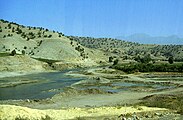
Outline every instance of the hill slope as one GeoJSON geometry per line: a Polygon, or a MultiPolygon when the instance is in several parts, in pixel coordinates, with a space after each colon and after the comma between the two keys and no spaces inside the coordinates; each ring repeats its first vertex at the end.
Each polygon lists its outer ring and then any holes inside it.
{"type": "Polygon", "coordinates": [[[137,56],[144,56],[150,54],[153,59],[158,60],[166,60],[171,56],[173,56],[176,61],[183,61],[183,45],[165,45],[147,44],[141,44],[133,42],[128,42],[121,40],[110,38],[99,38],[83,37],[69,36],[67,37],[71,39],[70,40],[76,41],[84,46],[91,48],[99,49],[105,52],[108,52],[113,53],[120,57],[124,59],[133,59],[137,56]]]}
{"type": "MultiPolygon", "coordinates": [[[[87,66],[98,65],[96,64],[100,61],[104,61],[104,63],[107,59],[107,55],[106,57],[103,52],[99,50],[91,49],[85,47],[81,45],[76,42],[71,42],[71,40],[64,36],[64,34],[39,27],[28,27],[14,23],[2,20],[0,22],[0,56],[4,58],[9,56],[14,50],[16,54],[22,55],[33,58],[40,61],[48,63],[50,66],[59,64],[70,63],[74,65],[80,65],[87,66]]],[[[5,65],[9,63],[2,62],[2,59],[0,59],[1,65],[5,65]]],[[[16,60],[18,59],[13,59],[16,60]]]]}
{"type": "MultiPolygon", "coordinates": [[[[139,56],[145,56],[149,55],[154,61],[160,60],[166,61],[169,57],[173,56],[175,61],[183,61],[183,45],[164,45],[146,44],[142,44],[115,39],[109,38],[98,38],[86,37],[66,36],[62,33],[54,31],[49,30],[41,27],[33,27],[20,25],[16,23],[10,22],[4,20],[0,20],[0,60],[1,66],[3,66],[1,70],[13,70],[14,67],[11,67],[11,65],[6,69],[5,66],[7,67],[9,63],[17,63],[20,61],[26,61],[27,58],[34,63],[37,59],[39,62],[35,63],[41,66],[48,66],[53,69],[61,70],[61,69],[77,67],[82,66],[89,66],[98,65],[102,63],[106,64],[109,60],[109,57],[113,56],[112,57],[121,61],[126,60],[133,60],[139,56]],[[15,57],[14,54],[23,56],[25,57],[15,57]],[[8,56],[12,56],[10,61],[4,60],[11,58],[8,56]]],[[[26,66],[27,62],[21,62],[21,66],[26,66]]],[[[28,67],[32,70],[35,68],[28,67]]],[[[42,70],[42,68],[39,69],[42,70]]]]}

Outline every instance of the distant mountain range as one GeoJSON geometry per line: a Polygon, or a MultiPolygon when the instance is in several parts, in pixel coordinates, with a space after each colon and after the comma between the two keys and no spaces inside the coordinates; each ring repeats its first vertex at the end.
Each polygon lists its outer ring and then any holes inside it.
{"type": "Polygon", "coordinates": [[[133,34],[129,36],[121,36],[115,37],[118,39],[125,40],[133,42],[136,42],[144,44],[157,44],[168,45],[172,44],[177,45],[183,45],[183,38],[181,38],[175,35],[167,36],[151,36],[147,34],[141,33],[135,33],[137,34],[133,34]]]}

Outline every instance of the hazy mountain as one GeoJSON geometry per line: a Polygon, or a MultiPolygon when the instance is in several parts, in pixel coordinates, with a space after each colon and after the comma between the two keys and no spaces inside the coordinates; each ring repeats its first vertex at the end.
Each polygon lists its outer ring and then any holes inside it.
{"type": "Polygon", "coordinates": [[[183,43],[183,38],[181,38],[175,35],[167,36],[151,36],[147,34],[141,33],[135,33],[137,34],[133,34],[129,36],[119,36],[115,38],[119,39],[126,40],[134,42],[136,42],[144,44],[173,44],[182,45],[183,43]]]}

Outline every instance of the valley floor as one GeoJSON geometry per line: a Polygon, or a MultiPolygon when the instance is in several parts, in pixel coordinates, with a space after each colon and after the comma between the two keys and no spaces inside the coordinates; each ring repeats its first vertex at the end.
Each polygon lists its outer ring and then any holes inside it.
{"type": "Polygon", "coordinates": [[[95,68],[87,69],[80,71],[72,71],[65,73],[69,76],[76,77],[84,77],[86,78],[69,86],[65,88],[65,91],[55,95],[51,98],[40,100],[6,100],[0,101],[0,119],[5,120],[6,118],[15,119],[26,119],[31,120],[35,119],[50,120],[72,119],[81,120],[79,119],[88,120],[111,120],[122,119],[122,117],[130,118],[134,118],[136,115],[138,119],[148,120],[161,119],[181,119],[182,110],[183,86],[183,73],[146,73],[126,74],[120,71],[119,71],[105,67],[103,68],[95,68]]]}

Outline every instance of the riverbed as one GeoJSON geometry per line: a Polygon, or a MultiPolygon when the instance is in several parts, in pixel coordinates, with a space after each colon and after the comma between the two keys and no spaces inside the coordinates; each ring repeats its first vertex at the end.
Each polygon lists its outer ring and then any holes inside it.
{"type": "Polygon", "coordinates": [[[129,92],[133,91],[138,92],[156,92],[166,90],[170,90],[182,85],[182,81],[183,77],[181,76],[169,77],[165,77],[163,81],[157,75],[156,78],[145,77],[148,75],[129,75],[122,73],[118,72],[114,74],[110,74],[111,69],[105,68],[89,68],[87,69],[75,69],[56,72],[49,72],[29,74],[20,76],[6,77],[0,78],[0,100],[17,100],[22,99],[20,100],[31,99],[29,100],[51,98],[55,95],[60,93],[65,92],[71,89],[78,92],[88,91],[89,92],[94,90],[99,92],[95,94],[108,93],[114,94],[116,93],[129,91],[129,92]],[[100,72],[107,70],[109,72],[100,72]]]}
{"type": "Polygon", "coordinates": [[[7,100],[11,99],[15,100],[22,99],[41,99],[50,98],[54,95],[56,94],[64,91],[63,89],[68,86],[83,79],[82,77],[78,78],[70,76],[65,75],[66,71],[67,72],[69,71],[67,70],[60,72],[47,72],[34,74],[22,75],[10,77],[6,77],[0,78],[0,100],[7,100]]]}

